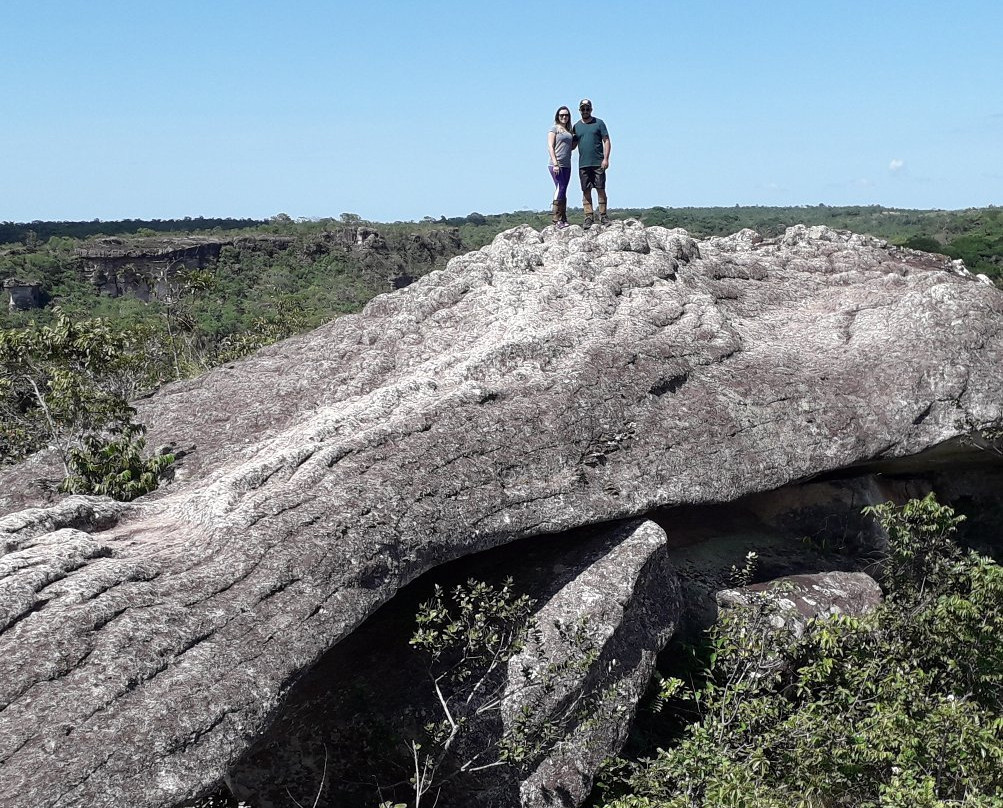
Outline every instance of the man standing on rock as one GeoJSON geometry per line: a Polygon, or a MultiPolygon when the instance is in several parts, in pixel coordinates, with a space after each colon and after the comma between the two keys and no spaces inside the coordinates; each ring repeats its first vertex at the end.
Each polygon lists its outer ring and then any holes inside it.
{"type": "Polygon", "coordinates": [[[605,225],[609,223],[607,215],[607,197],[605,189],[605,172],[608,167],[611,148],[611,143],[605,123],[600,119],[592,117],[592,103],[587,97],[580,101],[581,120],[575,123],[573,129],[578,151],[580,180],[583,193],[584,219],[583,227],[587,231],[595,222],[592,201],[592,188],[597,191],[600,224],[605,225]]]}

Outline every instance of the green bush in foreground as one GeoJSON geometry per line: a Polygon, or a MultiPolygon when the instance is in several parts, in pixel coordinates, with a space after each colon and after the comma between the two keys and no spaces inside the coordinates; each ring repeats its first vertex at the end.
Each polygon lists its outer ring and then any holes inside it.
{"type": "MultiPolygon", "coordinates": [[[[620,763],[619,796],[607,794],[606,808],[701,808],[705,806],[848,808],[930,808],[1003,806],[1003,631],[1003,570],[991,560],[958,550],[951,537],[960,518],[929,496],[898,508],[887,504],[868,509],[882,524],[890,538],[884,605],[862,618],[838,617],[813,621],[801,637],[777,626],[776,609],[765,597],[747,609],[728,611],[711,633],[712,655],[705,683],[694,696],[701,719],[685,729],[679,743],[638,764],[620,763]]],[[[665,689],[678,694],[682,683],[670,679],[665,689]]]]}
{"type": "Polygon", "coordinates": [[[60,486],[60,490],[67,493],[105,495],[120,501],[129,501],[158,488],[161,476],[174,462],[175,456],[169,453],[145,456],[144,428],[137,424],[128,424],[121,432],[107,437],[88,435],[83,438],[80,445],[69,449],[67,461],[67,475],[60,486]]]}
{"type": "Polygon", "coordinates": [[[104,319],[75,320],[58,310],[51,325],[39,325],[33,322],[23,329],[0,329],[0,464],[15,462],[46,445],[56,446],[65,461],[71,448],[79,444],[85,436],[119,431],[130,423],[134,412],[128,400],[155,386],[158,379],[148,366],[142,333],[117,329],[104,319]]]}
{"type": "Polygon", "coordinates": [[[0,329],[0,466],[17,461],[49,444],[58,451],[66,473],[59,490],[72,493],[107,495],[126,502],[157,488],[163,472],[175,461],[171,454],[145,455],[144,426],[132,422],[135,412],[127,400],[157,378],[142,355],[144,333],[140,330],[117,330],[101,318],[75,321],[59,310],[52,325],[31,324],[23,329],[0,329]]]}

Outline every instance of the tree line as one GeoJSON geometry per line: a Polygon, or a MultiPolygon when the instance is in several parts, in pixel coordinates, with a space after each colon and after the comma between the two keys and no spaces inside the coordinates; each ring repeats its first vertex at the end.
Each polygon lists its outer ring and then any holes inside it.
{"type": "Polygon", "coordinates": [[[137,234],[145,231],[151,233],[184,234],[194,231],[231,230],[252,228],[266,224],[266,220],[243,218],[228,218],[185,217],[181,219],[131,219],[104,221],[97,219],[89,221],[64,221],[0,222],[0,244],[34,244],[45,242],[54,237],[84,239],[102,235],[124,235],[137,234]]]}

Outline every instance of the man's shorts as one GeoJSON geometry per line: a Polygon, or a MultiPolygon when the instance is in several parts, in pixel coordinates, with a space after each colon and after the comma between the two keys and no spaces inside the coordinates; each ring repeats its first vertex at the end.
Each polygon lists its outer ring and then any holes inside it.
{"type": "Polygon", "coordinates": [[[594,189],[598,191],[605,191],[605,170],[600,166],[593,166],[591,167],[583,167],[579,169],[580,180],[583,193],[587,193],[594,189]]]}

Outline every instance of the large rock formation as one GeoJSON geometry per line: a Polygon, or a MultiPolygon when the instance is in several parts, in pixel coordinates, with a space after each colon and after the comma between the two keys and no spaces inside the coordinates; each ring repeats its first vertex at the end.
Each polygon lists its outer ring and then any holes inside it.
{"type": "MultiPolygon", "coordinates": [[[[686,234],[627,221],[596,232],[514,229],[400,292],[375,298],[363,311],[138,402],[152,445],[171,444],[186,452],[173,485],[128,507],[79,498],[53,508],[21,511],[0,520],[0,802],[14,806],[168,806],[209,788],[260,737],[299,678],[406,583],[443,562],[520,539],[692,505],[723,503],[850,467],[894,463],[940,446],[943,459],[979,428],[998,423],[1003,392],[1003,298],[996,289],[960,274],[944,259],[821,228],[791,228],[783,238],[763,242],[750,231],[698,244],[686,234]]],[[[0,498],[22,508],[32,497],[31,464],[0,475],[0,498]]],[[[671,520],[660,519],[671,546],[677,541],[671,520]]]]}
{"type": "Polygon", "coordinates": [[[166,294],[177,273],[207,266],[218,258],[225,241],[203,237],[167,237],[127,238],[114,236],[101,238],[77,248],[75,252],[89,281],[101,294],[117,297],[128,293],[144,301],[166,294]]]}
{"type": "Polygon", "coordinates": [[[113,297],[130,294],[144,301],[165,297],[181,272],[210,267],[217,262],[226,247],[244,254],[263,254],[271,257],[294,249],[294,260],[309,262],[332,252],[351,257],[363,271],[382,276],[390,289],[402,288],[440,260],[456,255],[462,247],[457,229],[444,228],[417,233],[392,233],[388,235],[370,226],[349,226],[323,231],[304,237],[260,234],[229,237],[190,236],[182,237],[104,237],[85,243],[74,251],[85,275],[100,293],[113,297]]]}

